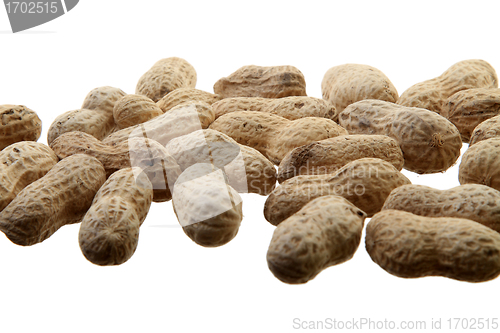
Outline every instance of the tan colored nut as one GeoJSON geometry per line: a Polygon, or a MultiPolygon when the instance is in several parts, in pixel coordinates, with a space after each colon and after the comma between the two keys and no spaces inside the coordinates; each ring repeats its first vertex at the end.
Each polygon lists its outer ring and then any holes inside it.
{"type": "Polygon", "coordinates": [[[171,57],[162,59],[156,62],[147,72],[142,75],[137,84],[135,93],[139,95],[144,95],[151,99],[156,103],[163,97],[172,91],[179,88],[195,88],[197,80],[197,73],[193,66],[184,59],[176,57],[171,57]]]}
{"type": "Polygon", "coordinates": [[[4,105],[0,105],[0,116],[1,120],[0,129],[0,150],[14,143],[22,141],[37,141],[41,135],[42,123],[37,114],[32,110],[22,105],[14,105],[6,104],[4,105]]]}
{"type": "Polygon", "coordinates": [[[476,126],[473,131],[469,143],[469,147],[483,140],[491,138],[500,137],[500,115],[488,119],[481,123],[476,126]]]}
{"type": "Polygon", "coordinates": [[[183,171],[196,163],[211,163],[217,168],[223,170],[228,178],[228,184],[240,193],[254,193],[262,195],[268,195],[275,188],[276,180],[276,170],[273,164],[258,151],[250,147],[239,144],[228,136],[215,130],[207,129],[203,130],[199,130],[171,140],[166,147],[167,151],[175,160],[183,171]]]}
{"type": "Polygon", "coordinates": [[[215,93],[220,95],[224,98],[237,97],[253,97],[276,98],[291,96],[306,96],[306,84],[304,76],[300,70],[293,66],[276,66],[266,67],[250,65],[239,68],[229,76],[220,79],[215,83],[213,88],[215,93]]]}
{"type": "Polygon", "coordinates": [[[402,93],[396,104],[405,106],[422,108],[436,112],[441,113],[449,97],[458,92],[463,90],[477,88],[498,88],[498,80],[497,75],[494,69],[490,64],[483,60],[474,59],[472,60],[466,60],[456,63],[449,68],[441,75],[435,78],[415,84],[402,93]]]}
{"type": "Polygon", "coordinates": [[[492,188],[485,185],[473,184],[467,184],[459,186],[446,190],[439,190],[427,186],[412,184],[401,186],[393,190],[387,198],[381,210],[392,209],[406,211],[418,215],[430,217],[447,217],[464,218],[472,220],[482,224],[490,228],[500,232],[500,192],[492,188]]]}
{"type": "Polygon", "coordinates": [[[109,177],[96,194],[90,208],[85,215],[81,224],[78,237],[80,248],[86,259],[97,265],[119,265],[131,258],[137,247],[139,239],[139,229],[145,219],[150,207],[153,195],[152,186],[147,177],[140,168],[126,168],[118,171],[109,177]]]}
{"type": "Polygon", "coordinates": [[[173,203],[174,211],[185,233],[197,244],[207,247],[216,247],[226,244],[236,236],[242,220],[242,201],[239,195],[227,182],[225,175],[221,170],[217,170],[212,164],[198,163],[186,169],[176,181],[173,193],[173,203]]]}
{"type": "Polygon", "coordinates": [[[374,100],[365,100],[349,105],[339,116],[339,123],[351,134],[373,134],[386,135],[395,139],[399,144],[403,153],[405,169],[421,174],[435,173],[445,171],[459,159],[462,142],[459,131],[450,121],[436,113],[425,109],[406,107],[384,101],[374,100]]]}
{"type": "Polygon", "coordinates": [[[342,112],[348,105],[361,100],[370,99],[374,99],[392,102],[396,102],[398,98],[398,93],[395,87],[385,74],[379,70],[371,66],[359,64],[345,64],[330,68],[324,75],[321,86],[323,98],[331,102],[338,112],[342,112]]]}
{"type": "Polygon", "coordinates": [[[409,179],[400,172],[390,163],[380,159],[372,158],[363,158],[348,163],[334,174],[297,176],[285,181],[270,194],[265,203],[264,210],[264,216],[272,225],[277,225],[287,218],[294,214],[310,201],[316,198],[327,195],[338,195],[345,198],[366,213],[369,218],[381,210],[385,200],[392,190],[402,185],[411,183],[409,179]]]}
{"type": "Polygon", "coordinates": [[[58,162],[58,158],[54,152],[47,146],[41,143],[29,141],[22,141],[11,145],[3,149],[0,153],[0,211],[4,209],[17,195],[23,189],[28,185],[42,177],[58,162]]]}
{"type": "Polygon", "coordinates": [[[295,284],[306,283],[315,277],[324,269],[344,262],[351,259],[359,246],[366,214],[344,198],[337,196],[324,196],[313,200],[296,213],[278,225],[273,234],[267,254],[267,262],[269,268],[276,278],[286,283],[295,284]]]}
{"type": "Polygon", "coordinates": [[[384,210],[374,216],[368,224],[366,230],[366,248],[372,260],[389,273],[399,277],[408,278],[415,278],[427,276],[441,276],[453,279],[470,282],[479,282],[491,280],[500,275],[500,233],[471,220],[448,217],[425,217],[402,211],[392,210],[384,210]]]}
{"type": "Polygon", "coordinates": [[[213,104],[212,106],[214,110],[216,118],[228,113],[238,111],[259,111],[274,114],[290,120],[295,120],[306,117],[318,117],[327,118],[337,122],[338,118],[338,113],[333,105],[329,102],[322,99],[306,96],[288,96],[290,97],[277,98],[243,97],[226,98],[213,104]]]}
{"type": "Polygon", "coordinates": [[[53,122],[48,130],[47,141],[49,145],[58,137],[63,134],[68,132],[77,131],[84,132],[89,134],[100,140],[104,139],[107,136],[115,129],[115,123],[113,117],[106,113],[99,110],[78,109],[76,110],[68,111],[58,116],[53,122]]]}
{"type": "Polygon", "coordinates": [[[485,89],[483,88],[469,89],[458,92],[449,97],[442,110],[442,115],[453,123],[460,132],[463,142],[468,143],[475,127],[486,120],[500,114],[500,89],[496,88],[485,89]]]}
{"type": "Polygon", "coordinates": [[[460,184],[481,184],[489,186],[497,190],[500,190],[500,138],[491,138],[479,142],[468,148],[463,155],[459,167],[459,180],[460,184]]]}
{"type": "Polygon", "coordinates": [[[147,97],[140,95],[130,94],[132,95],[127,95],[117,101],[114,107],[113,114],[114,120],[118,128],[122,129],[143,123],[158,116],[163,114],[163,112],[157,105],[157,104],[147,97]]]}
{"type": "Polygon", "coordinates": [[[288,153],[280,163],[278,173],[278,180],[280,183],[290,178],[300,175],[307,175],[330,174],[335,172],[346,164],[355,160],[362,158],[378,158],[390,162],[397,170],[401,171],[404,163],[403,154],[396,140],[384,135],[344,135],[336,137],[317,141],[294,149],[288,153]]]}
{"type": "Polygon", "coordinates": [[[125,92],[118,88],[108,86],[104,86],[93,89],[89,92],[85,98],[81,108],[83,109],[98,110],[106,113],[111,116],[113,113],[114,106],[118,100],[127,95],[125,92]]]}
{"type": "Polygon", "coordinates": [[[164,146],[173,138],[190,133],[197,130],[207,128],[213,122],[215,118],[213,110],[211,106],[203,102],[192,102],[184,104],[178,105],[167,112],[161,115],[143,123],[123,129],[113,133],[104,139],[102,143],[114,146],[128,140],[131,137],[146,137],[157,141],[164,146]]]}
{"type": "Polygon", "coordinates": [[[105,171],[101,163],[93,157],[82,154],[77,154],[64,159],[59,162],[44,176],[25,187],[0,214],[0,229],[14,243],[20,245],[32,245],[44,241],[64,225],[79,222],[90,207],[94,196],[106,179],[105,171]]]}
{"type": "Polygon", "coordinates": [[[154,197],[152,201],[159,202],[166,201],[171,199],[171,194],[168,185],[169,183],[173,184],[181,172],[175,160],[171,157],[163,146],[157,142],[151,139],[145,138],[134,137],[115,146],[109,146],[104,144],[90,135],[82,132],[69,132],[62,135],[52,142],[51,147],[59,158],[63,159],[76,154],[86,154],[96,158],[103,164],[107,177],[117,171],[124,168],[139,167],[145,172],[153,186],[154,197]]]}
{"type": "Polygon", "coordinates": [[[222,95],[214,94],[193,88],[178,88],[165,95],[162,99],[157,102],[157,104],[164,113],[175,107],[182,104],[192,102],[203,102],[211,105],[218,101],[222,99],[222,95]]]}
{"type": "Polygon", "coordinates": [[[258,150],[260,152],[275,164],[278,165],[283,158],[287,153],[295,148],[311,142],[341,135],[348,134],[346,130],[330,119],[315,117],[308,117],[292,121],[276,115],[255,111],[240,111],[226,114],[218,118],[210,125],[210,129],[216,130],[226,134],[241,144],[246,145],[258,150]]]}

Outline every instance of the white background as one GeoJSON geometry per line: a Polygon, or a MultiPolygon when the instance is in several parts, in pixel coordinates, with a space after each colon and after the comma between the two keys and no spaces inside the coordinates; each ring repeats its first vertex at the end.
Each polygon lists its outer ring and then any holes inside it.
{"type": "MultiPolygon", "coordinates": [[[[413,84],[439,75],[457,61],[474,58],[484,59],[500,71],[498,22],[499,4],[495,1],[350,1],[151,1],[85,0],[61,18],[22,33],[11,34],[5,9],[0,6],[0,104],[23,104],[36,111],[44,123],[41,141],[46,143],[47,129],[58,114],[80,107],[85,95],[96,86],[111,85],[133,94],[138,78],[159,59],[172,56],[184,57],[197,69],[198,77],[197,88],[211,92],[216,81],[244,65],[294,65],[305,74],[308,96],[321,97],[320,83],[329,67],[346,63],[368,64],[381,70],[389,77],[400,93],[413,84]]],[[[371,261],[362,243],[352,260],[324,271],[307,284],[295,286],[280,283],[267,268],[266,251],[274,229],[263,217],[264,196],[243,195],[244,218],[238,236],[227,245],[214,249],[202,248],[191,241],[178,225],[170,202],[154,204],[141,230],[139,248],[129,261],[119,267],[98,267],[85,260],[78,246],[78,225],[65,226],[43,243],[28,247],[16,246],[0,234],[0,332],[295,332],[294,321],[351,320],[425,321],[430,332],[431,321],[441,319],[444,332],[450,318],[499,318],[498,302],[500,279],[478,284],[473,284],[437,277],[408,280],[391,276],[371,261]]],[[[430,185],[442,189],[458,186],[457,165],[443,174],[420,176],[404,171],[413,183],[430,185]]]]}

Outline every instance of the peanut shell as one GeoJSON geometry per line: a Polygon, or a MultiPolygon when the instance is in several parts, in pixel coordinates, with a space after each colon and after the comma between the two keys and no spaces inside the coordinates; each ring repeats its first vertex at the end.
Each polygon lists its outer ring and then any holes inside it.
{"type": "Polygon", "coordinates": [[[119,129],[125,128],[143,123],[158,116],[163,114],[163,112],[154,101],[144,96],[131,94],[133,95],[126,95],[116,102],[113,112],[113,117],[116,124],[119,129]]]}
{"type": "Polygon", "coordinates": [[[220,95],[207,92],[193,88],[178,88],[165,95],[162,99],[157,102],[158,107],[164,112],[167,112],[171,109],[181,104],[192,102],[203,102],[211,105],[223,98],[220,95]]]}
{"type": "Polygon", "coordinates": [[[468,148],[463,155],[459,167],[459,180],[460,184],[481,184],[489,186],[500,191],[500,138],[491,138],[479,142],[468,148]]]}
{"type": "Polygon", "coordinates": [[[490,118],[479,124],[475,127],[471,135],[469,143],[469,147],[483,140],[491,138],[500,137],[500,116],[495,116],[490,118]]]}
{"type": "Polygon", "coordinates": [[[22,105],[14,105],[7,104],[3,105],[0,105],[0,115],[1,119],[0,132],[0,150],[14,143],[22,141],[37,141],[41,135],[42,123],[36,112],[22,105]]]}

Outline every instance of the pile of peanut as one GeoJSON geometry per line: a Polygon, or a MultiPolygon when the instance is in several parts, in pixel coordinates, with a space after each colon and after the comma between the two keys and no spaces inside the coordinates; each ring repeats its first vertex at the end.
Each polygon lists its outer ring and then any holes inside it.
{"type": "Polygon", "coordinates": [[[140,228],[153,202],[171,201],[180,226],[196,244],[206,247],[222,246],[235,239],[243,218],[241,192],[267,196],[262,215],[275,227],[267,254],[267,267],[277,279],[290,284],[306,283],[327,267],[345,262],[353,257],[361,242],[365,219],[370,218],[365,230],[366,250],[373,261],[389,273],[404,278],[439,276],[470,282],[488,281],[500,275],[500,93],[496,71],[484,60],[465,60],[452,65],[441,76],[414,84],[400,95],[387,76],[369,65],[351,64],[338,65],[327,70],[321,84],[322,98],[307,97],[305,76],[294,66],[245,66],[215,82],[212,93],[196,89],[197,72],[185,59],[172,57],[159,60],[138,81],[135,94],[127,94],[117,87],[99,87],[89,92],[80,108],[60,114],[48,129],[47,144],[37,142],[41,134],[41,121],[35,112],[22,105],[0,105],[1,122],[0,129],[0,230],[15,244],[26,246],[43,242],[64,225],[80,222],[79,245],[85,258],[96,265],[119,265],[131,258],[137,248],[140,228]],[[459,166],[459,186],[444,190],[414,184],[400,171],[404,169],[419,174],[443,173],[458,161],[463,143],[469,144],[459,166]]]}

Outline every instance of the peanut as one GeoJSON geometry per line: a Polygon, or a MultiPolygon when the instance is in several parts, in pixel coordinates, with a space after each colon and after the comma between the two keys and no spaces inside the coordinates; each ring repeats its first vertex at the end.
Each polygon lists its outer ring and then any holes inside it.
{"type": "Polygon", "coordinates": [[[242,220],[242,200],[238,193],[228,184],[225,175],[221,170],[217,170],[212,164],[198,163],[189,167],[180,175],[175,184],[173,192],[173,203],[174,211],[185,233],[196,243],[205,247],[216,247],[226,244],[236,236],[242,220]]]}
{"type": "Polygon", "coordinates": [[[402,93],[396,104],[404,106],[422,108],[436,112],[441,113],[449,97],[458,92],[463,90],[477,88],[498,88],[498,82],[497,74],[492,66],[484,60],[473,59],[471,60],[465,60],[454,64],[438,77],[415,84],[402,93]]]}
{"type": "Polygon", "coordinates": [[[37,114],[32,110],[22,105],[14,105],[6,104],[4,105],[0,105],[0,115],[1,119],[0,132],[0,150],[14,143],[22,141],[37,141],[41,135],[42,123],[37,114]]]}
{"type": "Polygon", "coordinates": [[[306,84],[304,76],[298,69],[292,66],[276,66],[266,67],[250,65],[240,68],[229,76],[220,79],[215,83],[213,88],[215,93],[220,95],[224,98],[235,97],[253,97],[276,98],[291,96],[306,96],[306,84]]]}
{"type": "Polygon", "coordinates": [[[316,198],[327,195],[338,195],[343,197],[365,212],[369,217],[380,211],[387,197],[393,189],[405,184],[410,184],[410,180],[400,172],[390,163],[380,159],[372,158],[362,158],[348,163],[334,174],[297,176],[285,181],[270,194],[265,203],[264,210],[264,216],[272,225],[277,225],[290,216],[294,214],[310,201],[316,198]]]}
{"type": "Polygon", "coordinates": [[[317,98],[305,96],[288,96],[290,97],[274,98],[250,97],[244,97],[226,98],[213,104],[212,106],[214,110],[216,118],[228,113],[238,111],[259,111],[274,114],[290,120],[295,120],[306,117],[318,117],[327,118],[337,122],[338,118],[338,113],[334,106],[329,102],[325,100],[317,98]]]}
{"type": "Polygon", "coordinates": [[[463,218],[473,220],[499,232],[500,232],[500,192],[492,188],[485,185],[473,184],[468,184],[455,187],[445,190],[439,190],[427,186],[410,184],[401,186],[393,190],[387,198],[381,210],[392,209],[406,211],[418,215],[430,217],[448,217],[463,218]]]}
{"type": "Polygon", "coordinates": [[[473,131],[469,143],[469,147],[477,143],[477,142],[491,138],[500,137],[500,115],[488,119],[481,123],[476,126],[473,131]]]}
{"type": "Polygon", "coordinates": [[[306,283],[315,277],[323,270],[328,267],[339,264],[351,259],[359,246],[366,214],[342,197],[332,195],[320,197],[309,202],[296,213],[288,218],[277,226],[272,237],[267,254],[268,267],[277,278],[283,282],[293,284],[306,283]]]}
{"type": "Polygon", "coordinates": [[[475,127],[484,121],[490,118],[500,114],[500,89],[496,88],[485,89],[483,88],[469,89],[458,92],[449,97],[442,110],[442,115],[453,123],[460,132],[463,142],[468,143],[475,127]]]}
{"type": "Polygon", "coordinates": [[[405,169],[421,174],[434,173],[445,171],[459,159],[462,142],[459,131],[450,121],[436,113],[425,109],[401,106],[393,103],[376,100],[365,100],[349,105],[339,116],[339,123],[351,134],[381,134],[394,138],[399,144],[403,153],[405,169]]]}
{"type": "Polygon", "coordinates": [[[113,113],[114,120],[118,128],[121,129],[140,124],[151,119],[163,114],[163,112],[157,105],[157,104],[147,97],[140,95],[126,95],[116,102],[113,113]]]}
{"type": "Polygon", "coordinates": [[[183,104],[176,106],[169,111],[161,115],[143,123],[123,129],[111,134],[103,140],[103,144],[114,146],[126,141],[132,137],[142,137],[146,136],[157,141],[164,146],[173,138],[190,133],[197,130],[207,128],[215,119],[213,110],[210,105],[203,102],[190,102],[192,103],[183,104]]]}
{"type": "Polygon", "coordinates": [[[391,102],[396,102],[398,98],[398,92],[388,77],[379,70],[371,66],[359,64],[345,64],[330,68],[325,74],[321,83],[322,95],[324,99],[331,102],[338,112],[342,112],[347,106],[355,102],[366,99],[376,99],[391,102]]]}
{"type": "Polygon", "coordinates": [[[468,148],[463,155],[459,167],[459,180],[460,184],[481,184],[489,186],[500,191],[500,138],[491,138],[479,142],[468,148]]]}
{"type": "Polygon", "coordinates": [[[229,136],[241,144],[255,148],[275,164],[278,165],[283,158],[287,153],[295,148],[314,141],[342,135],[348,134],[346,130],[333,121],[329,119],[314,117],[308,117],[292,121],[276,115],[255,111],[241,111],[229,113],[218,118],[210,126],[211,129],[217,130],[229,136]]]}
{"type": "Polygon", "coordinates": [[[104,169],[101,163],[93,157],[82,154],[77,154],[64,159],[59,162],[44,176],[25,187],[0,214],[0,229],[14,243],[20,245],[32,245],[43,241],[48,238],[62,226],[73,223],[80,222],[91,205],[94,196],[106,179],[104,169]]]}
{"type": "Polygon", "coordinates": [[[12,144],[4,149],[0,152],[0,211],[4,209],[17,195],[23,189],[28,185],[42,177],[58,162],[57,156],[49,147],[44,144],[30,141],[23,141],[12,144]]]}
{"type": "Polygon", "coordinates": [[[470,282],[479,282],[491,280],[500,275],[500,233],[471,220],[448,217],[425,217],[402,211],[392,210],[384,210],[373,217],[366,227],[366,248],[372,260],[389,273],[399,277],[408,278],[415,278],[427,276],[441,276],[453,279],[470,282]]]}
{"type": "Polygon", "coordinates": [[[118,171],[109,177],[96,194],[90,208],[85,215],[80,226],[78,239],[81,250],[87,260],[97,265],[119,265],[127,261],[134,253],[138,245],[139,229],[145,219],[150,207],[153,195],[152,186],[146,175],[138,168],[126,168],[118,171]]]}
{"type": "Polygon", "coordinates": [[[156,103],[163,97],[172,91],[179,88],[195,88],[197,80],[197,73],[193,66],[184,59],[176,57],[171,57],[162,59],[156,62],[147,72],[142,75],[137,84],[135,93],[139,95],[143,95],[151,99],[156,103]]]}
{"type": "Polygon", "coordinates": [[[280,183],[290,178],[300,175],[308,175],[327,174],[335,172],[349,162],[362,158],[380,158],[394,165],[397,170],[401,171],[404,161],[402,152],[397,141],[394,139],[384,135],[343,135],[336,137],[322,140],[310,143],[296,148],[291,151],[284,157],[279,166],[278,179],[280,183]]]}
{"type": "Polygon", "coordinates": [[[167,144],[166,149],[170,155],[174,158],[182,170],[184,170],[197,163],[212,163],[215,167],[224,171],[228,178],[228,184],[240,193],[254,193],[262,195],[267,195],[274,189],[276,181],[276,170],[273,164],[258,151],[250,147],[239,144],[228,136],[215,130],[206,129],[197,131],[173,139],[167,144]]]}
{"type": "Polygon", "coordinates": [[[99,110],[112,116],[114,107],[117,101],[123,97],[127,94],[125,92],[118,88],[107,86],[103,86],[94,89],[89,92],[85,98],[81,108],[84,109],[95,110],[99,110]]]}
{"type": "Polygon", "coordinates": [[[164,112],[166,112],[178,105],[191,102],[203,102],[211,105],[223,98],[220,95],[207,92],[193,88],[178,88],[165,95],[162,99],[157,102],[158,107],[164,112]]]}

